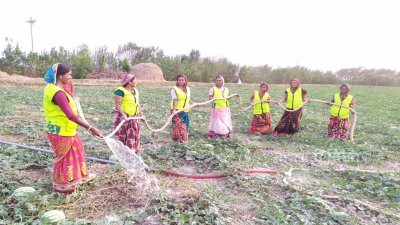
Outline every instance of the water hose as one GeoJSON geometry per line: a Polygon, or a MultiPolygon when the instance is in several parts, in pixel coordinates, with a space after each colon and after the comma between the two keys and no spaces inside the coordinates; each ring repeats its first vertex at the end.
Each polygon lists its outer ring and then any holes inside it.
{"type": "MultiPolygon", "coordinates": [[[[355,127],[356,119],[356,114],[355,110],[349,107],[343,106],[329,102],[314,99],[310,99],[303,102],[299,109],[294,110],[290,110],[283,106],[281,101],[271,100],[266,100],[250,104],[250,105],[244,108],[239,94],[234,94],[224,98],[214,98],[204,102],[200,103],[196,103],[182,109],[181,109],[170,115],[166,122],[162,127],[158,129],[154,129],[149,126],[145,117],[144,116],[134,117],[130,117],[127,119],[120,122],[113,132],[112,132],[104,138],[111,138],[120,128],[124,123],[130,120],[137,119],[143,120],[147,128],[154,132],[158,132],[164,130],[168,125],[171,121],[174,116],[183,111],[194,107],[208,104],[215,100],[229,99],[234,97],[238,97],[239,101],[239,107],[244,110],[248,110],[255,105],[264,103],[268,103],[272,102],[277,103],[283,110],[291,112],[296,111],[302,108],[308,102],[318,102],[327,104],[340,106],[344,108],[348,108],[354,115],[353,123],[351,127],[350,138],[351,142],[354,143],[353,135],[355,127]]],[[[160,172],[164,174],[180,177],[183,177],[193,179],[215,179],[227,177],[229,175],[223,174],[183,174],[175,172],[171,170],[161,170],[160,172]]],[[[0,144],[6,144],[30,150],[51,154],[55,152],[48,150],[19,144],[0,140],[0,144]]],[[[279,172],[275,170],[267,170],[265,169],[261,170],[252,169],[248,170],[239,171],[240,173],[249,174],[259,173],[264,174],[276,174],[279,172]]],[[[86,159],[98,162],[109,164],[115,164],[115,161],[114,161],[92,157],[86,157],[86,159]]],[[[76,102],[79,114],[82,119],[87,122],[85,118],[82,110],[80,105],[79,98],[76,98],[76,102]]]]}
{"type": "Polygon", "coordinates": [[[180,177],[188,178],[193,179],[215,179],[224,178],[228,176],[224,174],[183,174],[175,172],[171,170],[162,170],[161,173],[173,176],[180,177]]]}
{"type": "Polygon", "coordinates": [[[339,104],[333,103],[326,101],[319,100],[315,99],[310,99],[307,101],[312,102],[318,102],[326,104],[338,106],[340,107],[349,109],[352,113],[353,115],[353,119],[350,131],[350,136],[349,134],[350,140],[353,144],[355,144],[354,139],[354,132],[356,124],[357,118],[357,114],[355,110],[353,108],[345,106],[339,104]]]}
{"type": "MultiPolygon", "coordinates": [[[[24,149],[40,152],[50,154],[54,154],[54,151],[49,150],[45,149],[43,149],[31,146],[28,146],[16,143],[4,141],[0,140],[0,144],[4,144],[13,146],[18,147],[24,149]]],[[[115,164],[115,161],[114,161],[103,159],[92,157],[88,156],[90,157],[86,157],[86,159],[91,160],[97,162],[109,164],[115,164]]]]}
{"type": "MultiPolygon", "coordinates": [[[[224,178],[230,175],[220,174],[184,174],[172,171],[173,170],[157,170],[153,168],[150,168],[149,171],[155,172],[159,172],[163,174],[179,177],[183,177],[193,179],[213,179],[224,178]]],[[[48,154],[54,154],[54,152],[50,150],[35,147],[31,146],[28,146],[16,143],[0,140],[0,144],[4,144],[13,146],[18,147],[24,149],[35,151],[48,154]]],[[[253,173],[262,174],[277,174],[278,172],[274,170],[264,169],[251,169],[247,170],[243,170],[238,173],[251,174],[255,174],[253,173]]],[[[91,160],[97,162],[108,164],[115,164],[116,162],[114,161],[103,159],[92,157],[86,157],[86,159],[91,160]]]]}
{"type": "MultiPolygon", "coordinates": [[[[171,170],[161,170],[160,172],[164,174],[170,175],[172,176],[181,177],[193,179],[215,179],[224,178],[229,176],[232,174],[183,174],[175,172],[171,170]]],[[[238,171],[238,173],[249,174],[278,174],[278,171],[269,169],[248,169],[250,170],[246,170],[238,171]]]]}
{"type": "MultiPolygon", "coordinates": [[[[126,120],[122,120],[114,130],[110,134],[105,137],[111,138],[120,128],[126,121],[137,119],[141,119],[145,124],[148,129],[153,132],[159,132],[165,129],[169,124],[174,116],[186,110],[190,109],[194,107],[208,104],[216,100],[226,100],[237,96],[240,109],[247,110],[251,108],[255,105],[265,103],[270,103],[272,102],[277,104],[284,110],[289,112],[293,112],[301,109],[309,102],[318,102],[331,105],[334,105],[349,109],[353,114],[353,119],[349,136],[350,140],[354,145],[354,132],[356,124],[356,112],[353,108],[325,101],[314,99],[309,99],[303,102],[301,106],[297,109],[293,110],[287,109],[282,103],[282,101],[276,100],[265,100],[253,103],[246,107],[243,107],[243,103],[239,94],[235,94],[222,98],[214,98],[204,102],[199,103],[195,103],[179,110],[169,116],[167,120],[161,128],[155,129],[149,126],[148,122],[144,116],[134,117],[130,117],[126,120]]],[[[81,114],[81,118],[84,113],[81,114]]]]}
{"type": "MultiPolygon", "coordinates": [[[[175,113],[170,115],[166,123],[162,127],[158,129],[154,129],[149,126],[144,116],[130,117],[125,120],[122,120],[112,132],[108,135],[103,139],[110,138],[115,135],[115,134],[121,127],[124,123],[130,120],[135,120],[142,119],[144,122],[147,128],[154,132],[158,132],[165,129],[173,118],[173,116],[185,110],[197,106],[207,104],[217,99],[211,99],[205,102],[193,104],[185,108],[179,110],[175,113]]],[[[148,171],[155,172],[159,172],[163,174],[179,177],[182,177],[192,179],[215,179],[224,178],[229,175],[223,174],[184,174],[180,173],[170,170],[157,170],[153,168],[149,168],[148,171]]],[[[275,174],[279,173],[275,170],[261,169],[251,169],[247,170],[240,171],[240,173],[249,174],[275,174]]],[[[78,112],[81,118],[85,120],[83,112],[80,105],[79,98],[76,101],[78,112]]],[[[241,104],[240,96],[237,94],[227,97],[230,98],[238,95],[241,104]]],[[[249,108],[256,104],[260,104],[261,102],[255,103],[246,108],[249,108]]]]}
{"type": "MultiPolygon", "coordinates": [[[[354,143],[353,135],[355,127],[356,121],[356,114],[355,110],[349,107],[344,106],[325,101],[318,100],[314,99],[309,99],[303,102],[299,109],[294,110],[290,110],[283,106],[281,101],[271,100],[266,100],[254,103],[252,103],[244,108],[239,94],[234,94],[223,98],[214,98],[204,102],[200,103],[196,103],[182,109],[181,109],[170,115],[166,122],[162,127],[158,129],[154,129],[149,126],[145,117],[144,116],[136,117],[130,117],[127,119],[120,122],[113,132],[112,132],[104,138],[111,138],[120,128],[124,123],[130,120],[137,119],[143,120],[145,124],[148,129],[154,132],[158,132],[164,130],[168,125],[171,121],[174,116],[179,113],[183,111],[194,107],[208,104],[215,100],[229,99],[234,97],[238,97],[239,101],[239,107],[244,110],[248,110],[255,105],[263,103],[268,103],[272,102],[277,103],[283,110],[291,112],[296,111],[300,109],[309,102],[318,102],[327,104],[340,106],[344,108],[348,108],[354,115],[353,123],[351,127],[350,138],[351,142],[354,143]]],[[[195,179],[213,179],[222,178],[228,176],[223,174],[183,174],[175,172],[171,170],[160,170],[161,173],[170,175],[174,176],[190,178],[195,179]]],[[[19,144],[0,140],[0,144],[6,144],[30,150],[51,154],[54,152],[49,150],[23,145],[19,144]]],[[[250,170],[244,170],[239,172],[247,174],[258,173],[273,174],[277,174],[278,172],[274,170],[257,170],[254,169],[250,170]]],[[[115,161],[90,157],[90,156],[85,159],[108,164],[115,164],[115,161]]],[[[79,114],[82,119],[86,121],[82,110],[80,105],[79,98],[76,98],[76,102],[79,114]]]]}

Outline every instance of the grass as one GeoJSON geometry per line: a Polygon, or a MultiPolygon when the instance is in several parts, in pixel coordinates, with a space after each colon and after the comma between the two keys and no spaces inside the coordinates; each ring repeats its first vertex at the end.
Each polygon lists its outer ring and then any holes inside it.
{"type": "MultiPolygon", "coordinates": [[[[51,178],[52,156],[23,150],[0,144],[1,183],[0,188],[0,223],[40,224],[40,215],[51,209],[60,209],[66,212],[68,224],[111,224],[119,221],[128,224],[244,224],[364,224],[375,219],[381,222],[400,222],[387,214],[400,210],[399,162],[400,158],[400,124],[399,103],[396,99],[400,94],[400,88],[355,86],[350,91],[355,98],[358,117],[354,143],[326,139],[326,129],[329,116],[329,107],[318,103],[309,103],[305,108],[300,132],[294,136],[281,138],[270,135],[260,136],[247,136],[252,112],[240,110],[235,99],[230,102],[235,135],[230,140],[206,139],[209,107],[194,108],[190,113],[191,125],[190,141],[186,143],[176,143],[171,140],[169,129],[159,133],[152,133],[143,126],[141,138],[143,158],[149,166],[161,169],[169,169],[189,173],[222,173],[230,175],[227,179],[211,180],[187,180],[157,174],[161,191],[145,197],[135,194],[135,185],[126,182],[126,176],[120,166],[110,166],[88,163],[95,169],[102,171],[92,184],[83,186],[75,193],[66,197],[54,193],[51,189],[51,178]],[[298,168],[301,172],[295,172],[293,178],[297,187],[322,193],[341,196],[341,200],[337,202],[322,200],[318,197],[290,191],[281,182],[282,176],[246,175],[237,174],[238,170],[248,168],[268,168],[286,171],[290,168],[298,168]],[[21,186],[33,186],[39,194],[25,201],[17,201],[11,197],[13,190],[21,186]],[[354,198],[377,205],[380,210],[361,209],[348,200],[354,198]],[[378,171],[376,173],[358,172],[353,169],[378,171]]],[[[51,149],[43,134],[42,86],[23,86],[19,87],[0,87],[0,139],[43,148],[51,149]]],[[[86,118],[107,134],[112,131],[111,114],[113,106],[112,90],[116,87],[104,86],[77,86],[77,91],[86,118]]],[[[170,87],[152,85],[148,87],[140,82],[139,87],[143,111],[152,126],[157,128],[163,125],[169,115],[170,87]]],[[[108,159],[112,154],[104,143],[90,136],[87,131],[80,129],[87,155],[108,159]]],[[[338,86],[318,85],[304,85],[310,98],[328,100],[337,90],[338,86]]],[[[240,93],[246,105],[256,85],[229,85],[230,93],[240,93]]],[[[192,89],[192,100],[199,102],[207,100],[209,86],[195,83],[192,89]]],[[[285,85],[271,85],[269,92],[273,99],[282,98],[285,85]]],[[[271,114],[274,126],[279,120],[283,110],[271,104],[271,114]]]]}

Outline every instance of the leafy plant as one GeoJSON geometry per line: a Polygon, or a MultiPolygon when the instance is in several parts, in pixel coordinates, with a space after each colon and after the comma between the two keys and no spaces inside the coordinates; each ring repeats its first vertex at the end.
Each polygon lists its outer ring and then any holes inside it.
{"type": "Polygon", "coordinates": [[[131,68],[131,66],[127,58],[123,59],[121,62],[121,66],[122,70],[128,73],[130,72],[131,68]]]}
{"type": "Polygon", "coordinates": [[[77,53],[77,54],[72,56],[72,62],[74,78],[79,79],[86,78],[86,77],[88,73],[94,71],[93,64],[91,57],[90,52],[87,46],[83,45],[84,46],[81,46],[77,53]]]}

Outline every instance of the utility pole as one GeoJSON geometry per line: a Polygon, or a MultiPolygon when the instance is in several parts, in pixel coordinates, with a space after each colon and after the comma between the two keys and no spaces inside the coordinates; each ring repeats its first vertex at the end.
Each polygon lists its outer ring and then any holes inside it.
{"type": "Polygon", "coordinates": [[[32,48],[31,52],[33,52],[34,48],[33,47],[33,31],[32,30],[33,24],[37,21],[33,19],[32,18],[31,16],[29,21],[25,21],[30,24],[31,34],[31,44],[32,48]]]}

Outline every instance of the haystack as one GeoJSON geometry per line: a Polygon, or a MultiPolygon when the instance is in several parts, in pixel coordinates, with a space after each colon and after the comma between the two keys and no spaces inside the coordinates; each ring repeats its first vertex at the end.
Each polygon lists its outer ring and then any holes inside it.
{"type": "Polygon", "coordinates": [[[161,81],[165,81],[162,70],[155,64],[151,63],[139,63],[141,64],[134,65],[131,69],[130,73],[136,75],[137,79],[140,80],[144,80],[161,81]]]}

